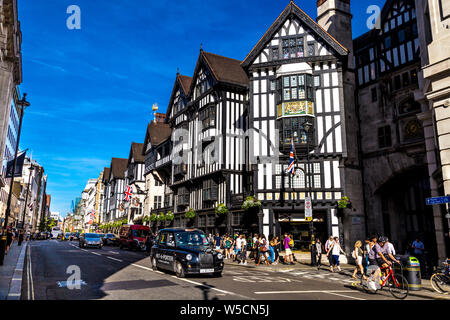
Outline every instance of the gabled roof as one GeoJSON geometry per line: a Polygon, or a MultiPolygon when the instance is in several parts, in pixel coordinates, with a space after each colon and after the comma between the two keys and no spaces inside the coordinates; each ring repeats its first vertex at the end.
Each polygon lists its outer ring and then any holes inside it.
{"type": "Polygon", "coordinates": [[[187,76],[182,75],[177,72],[177,73],[171,96],[167,110],[166,115],[166,123],[170,117],[170,114],[172,110],[173,101],[174,101],[176,93],[180,86],[186,98],[188,96],[190,87],[191,86],[192,78],[187,76]]]}
{"type": "Polygon", "coordinates": [[[344,56],[348,54],[349,51],[315,21],[302,10],[292,1],[291,1],[284,10],[254,47],[241,64],[243,68],[247,68],[257,57],[273,37],[285,23],[287,19],[291,17],[291,15],[295,16],[299,19],[311,30],[340,55],[344,56]]]}
{"type": "Polygon", "coordinates": [[[223,83],[241,86],[244,87],[248,87],[249,81],[247,75],[241,66],[241,61],[211,53],[206,52],[201,49],[197,63],[195,68],[193,77],[189,92],[189,95],[191,95],[195,86],[195,81],[202,61],[205,63],[211,72],[213,76],[218,83],[223,83]]]}
{"type": "Polygon", "coordinates": [[[171,136],[172,132],[172,130],[169,124],[158,122],[154,122],[152,121],[148,126],[145,141],[143,147],[143,151],[141,152],[145,153],[148,143],[150,143],[154,147],[160,144],[166,140],[171,136]]]}
{"type": "Polygon", "coordinates": [[[135,163],[144,163],[145,161],[145,157],[143,154],[143,150],[144,144],[142,143],[137,143],[133,142],[131,145],[130,152],[128,160],[128,164],[130,164],[132,158],[133,158],[135,163]]]}
{"type": "Polygon", "coordinates": [[[110,172],[113,176],[115,178],[119,179],[123,179],[125,178],[124,173],[126,171],[128,162],[128,159],[116,158],[112,158],[111,163],[111,172],[110,172]]]}
{"type": "Polygon", "coordinates": [[[104,167],[103,174],[102,182],[105,184],[105,182],[109,181],[110,175],[110,168],[106,167],[104,167]]]}

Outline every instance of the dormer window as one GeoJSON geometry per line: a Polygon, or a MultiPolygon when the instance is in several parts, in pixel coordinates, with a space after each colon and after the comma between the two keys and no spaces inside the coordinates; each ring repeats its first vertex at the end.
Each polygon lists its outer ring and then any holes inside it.
{"type": "Polygon", "coordinates": [[[207,91],[212,87],[211,79],[203,72],[200,72],[198,76],[196,88],[196,94],[195,98],[196,98],[203,94],[207,91]]]}
{"type": "Polygon", "coordinates": [[[283,59],[296,58],[303,57],[304,55],[304,42],[303,37],[298,37],[294,38],[291,38],[282,40],[282,45],[283,59]]]}

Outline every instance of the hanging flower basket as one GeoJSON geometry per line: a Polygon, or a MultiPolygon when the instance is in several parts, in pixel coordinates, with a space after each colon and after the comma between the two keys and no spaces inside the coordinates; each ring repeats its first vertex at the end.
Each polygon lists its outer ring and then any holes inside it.
{"type": "Polygon", "coordinates": [[[222,203],[218,205],[215,209],[215,213],[219,216],[223,216],[227,214],[228,213],[228,209],[226,205],[222,203]]]}
{"type": "Polygon", "coordinates": [[[196,215],[195,211],[191,208],[185,213],[185,218],[188,219],[194,219],[196,215]]]}
{"type": "Polygon", "coordinates": [[[173,221],[174,219],[174,215],[172,211],[169,211],[165,216],[165,220],[168,221],[173,221]]]}
{"type": "Polygon", "coordinates": [[[343,196],[340,201],[339,199],[338,202],[338,209],[342,209],[351,208],[351,203],[348,197],[347,196],[343,196]]]}
{"type": "Polygon", "coordinates": [[[158,221],[162,222],[166,220],[165,217],[164,213],[160,213],[162,214],[157,215],[157,221],[158,221]]]}
{"type": "Polygon", "coordinates": [[[152,215],[151,213],[150,220],[150,221],[154,222],[157,221],[157,216],[154,212],[152,215]]]}
{"type": "Polygon", "coordinates": [[[248,196],[242,205],[242,209],[248,211],[252,209],[257,209],[261,207],[261,202],[253,197],[254,196],[248,196]]]}

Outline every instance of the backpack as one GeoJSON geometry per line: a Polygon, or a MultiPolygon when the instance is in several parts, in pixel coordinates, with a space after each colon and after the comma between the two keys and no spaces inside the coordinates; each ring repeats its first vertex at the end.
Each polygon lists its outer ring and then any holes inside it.
{"type": "Polygon", "coordinates": [[[290,247],[292,248],[294,245],[294,240],[292,239],[290,239],[289,244],[290,247]]]}

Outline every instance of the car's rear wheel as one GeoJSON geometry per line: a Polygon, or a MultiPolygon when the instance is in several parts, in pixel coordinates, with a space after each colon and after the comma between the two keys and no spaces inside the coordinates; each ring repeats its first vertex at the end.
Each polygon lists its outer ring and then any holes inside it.
{"type": "Polygon", "coordinates": [[[185,276],[185,272],[184,269],[182,265],[178,260],[175,265],[175,270],[177,277],[182,278],[186,277],[185,276]]]}

